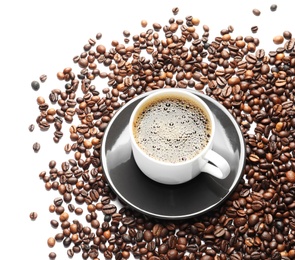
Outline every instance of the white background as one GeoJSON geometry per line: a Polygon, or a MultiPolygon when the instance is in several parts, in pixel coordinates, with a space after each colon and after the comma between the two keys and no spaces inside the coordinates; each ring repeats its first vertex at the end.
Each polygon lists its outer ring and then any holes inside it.
{"type": "MultiPolygon", "coordinates": [[[[264,48],[267,52],[278,47],[272,43],[273,37],[288,30],[295,34],[294,15],[294,1],[256,1],[252,0],[234,1],[225,0],[221,1],[176,0],[170,1],[138,1],[60,0],[25,0],[11,0],[0,2],[0,54],[1,124],[1,153],[0,158],[1,166],[0,205],[1,224],[0,241],[0,259],[48,259],[49,249],[46,242],[48,237],[56,235],[56,230],[51,228],[49,221],[57,216],[49,213],[48,208],[57,194],[45,190],[43,182],[39,180],[38,174],[43,170],[48,170],[48,161],[54,158],[59,164],[68,158],[63,151],[63,147],[67,142],[67,137],[63,138],[59,145],[52,142],[52,131],[41,133],[37,127],[33,133],[28,132],[28,126],[35,122],[38,112],[36,99],[39,95],[47,98],[52,88],[63,88],[64,83],[57,80],[56,73],[69,66],[79,70],[71,59],[82,52],[84,45],[100,31],[103,36],[100,42],[110,49],[111,40],[117,40],[123,44],[123,30],[129,30],[132,35],[145,31],[155,22],[165,26],[173,15],[172,8],[177,6],[180,10],[176,17],[184,20],[187,15],[198,17],[201,21],[197,31],[201,36],[203,32],[202,27],[206,23],[210,28],[210,40],[219,35],[220,30],[232,25],[234,29],[232,37],[252,35],[261,39],[259,48],[264,48]],[[30,85],[32,80],[39,80],[40,74],[45,74],[49,77],[46,82],[42,83],[39,91],[33,91],[30,85]],[[41,150],[37,154],[32,151],[32,144],[37,141],[41,144],[41,150]],[[29,214],[35,210],[38,214],[37,221],[30,221],[29,214]],[[143,18],[149,22],[148,27],[143,29],[139,23],[143,18]],[[262,12],[259,17],[253,15],[252,8],[257,8],[262,12]],[[270,6],[275,3],[279,6],[276,12],[270,12],[270,6]],[[250,27],[258,25],[258,33],[252,34],[250,27]]],[[[57,252],[57,259],[67,259],[66,250],[58,243],[52,251],[57,252]]],[[[105,87],[107,81],[97,82],[97,87],[105,87]]],[[[73,259],[82,259],[80,254],[73,259]]]]}

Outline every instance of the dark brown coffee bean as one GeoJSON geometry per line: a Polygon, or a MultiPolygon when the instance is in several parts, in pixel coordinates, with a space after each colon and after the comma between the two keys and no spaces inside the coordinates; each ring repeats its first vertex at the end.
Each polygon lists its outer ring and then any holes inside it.
{"type": "Polygon", "coordinates": [[[247,219],[243,217],[238,217],[234,219],[234,223],[236,227],[239,227],[245,225],[247,221],[247,219]]]}
{"type": "Polygon", "coordinates": [[[255,8],[255,9],[252,10],[253,14],[256,16],[260,16],[261,13],[260,10],[255,8]]]}
{"type": "Polygon", "coordinates": [[[256,260],[257,259],[261,259],[261,253],[259,252],[252,252],[251,255],[251,259],[256,260]]]}
{"type": "Polygon", "coordinates": [[[39,152],[39,151],[41,147],[39,143],[37,142],[36,141],[33,145],[33,149],[35,153],[39,152]]]}
{"type": "Polygon", "coordinates": [[[292,33],[289,31],[285,31],[283,32],[283,36],[286,40],[290,40],[292,37],[292,33]]]}
{"type": "Polygon", "coordinates": [[[259,221],[259,216],[255,214],[251,214],[248,219],[249,226],[252,227],[256,225],[259,221]]]}
{"type": "Polygon", "coordinates": [[[160,254],[166,254],[168,252],[169,248],[167,244],[162,244],[160,245],[158,250],[160,254]]]}
{"type": "Polygon", "coordinates": [[[89,256],[91,259],[96,259],[98,255],[98,251],[96,249],[92,249],[91,251],[90,249],[89,256]]]}
{"type": "Polygon", "coordinates": [[[30,215],[30,219],[32,220],[36,220],[38,216],[39,215],[35,212],[31,212],[30,215]]]}
{"type": "Polygon", "coordinates": [[[33,132],[35,128],[35,125],[34,124],[30,124],[28,128],[30,132],[33,132]]]}
{"type": "Polygon", "coordinates": [[[50,223],[53,228],[57,228],[59,226],[59,222],[55,220],[51,220],[50,223]]]}
{"type": "Polygon", "coordinates": [[[252,26],[251,29],[252,33],[257,33],[258,29],[258,26],[252,26]]]}
{"type": "Polygon", "coordinates": [[[263,201],[254,200],[256,201],[253,201],[251,206],[254,211],[258,211],[262,209],[264,206],[262,202],[263,201]]]}
{"type": "Polygon", "coordinates": [[[217,237],[222,237],[225,233],[225,229],[221,227],[219,228],[217,228],[214,232],[214,236],[217,237]]]}
{"type": "Polygon", "coordinates": [[[160,237],[163,229],[163,226],[160,224],[155,224],[152,230],[154,235],[154,236],[159,237],[160,237]]]}
{"type": "Polygon", "coordinates": [[[108,250],[107,249],[104,253],[105,260],[106,259],[111,259],[113,256],[112,252],[108,250]]]}
{"type": "Polygon", "coordinates": [[[153,27],[155,31],[161,31],[159,30],[163,27],[158,23],[155,23],[154,22],[153,27]]]}
{"type": "Polygon", "coordinates": [[[81,215],[83,213],[83,209],[79,207],[77,207],[76,209],[75,207],[74,213],[75,211],[76,215],[81,215]]]}
{"type": "Polygon", "coordinates": [[[223,77],[218,77],[217,79],[217,83],[221,88],[225,86],[227,83],[226,79],[223,77]]]}
{"type": "Polygon", "coordinates": [[[50,252],[48,256],[50,260],[52,260],[56,259],[56,255],[57,256],[55,252],[50,252]]]}
{"type": "Polygon", "coordinates": [[[177,243],[177,237],[173,235],[172,235],[170,236],[169,236],[168,240],[168,244],[169,248],[175,248],[177,243]]]}
{"type": "Polygon", "coordinates": [[[113,204],[107,204],[103,206],[102,209],[103,213],[109,215],[113,214],[117,211],[117,207],[113,204]]]}
{"type": "Polygon", "coordinates": [[[173,260],[174,259],[178,259],[178,253],[176,249],[170,249],[169,251],[168,249],[167,255],[169,259],[173,260]]]}
{"type": "Polygon", "coordinates": [[[55,212],[59,215],[61,215],[64,211],[65,210],[63,206],[59,206],[55,208],[55,212]]]}
{"type": "Polygon", "coordinates": [[[177,15],[179,11],[179,8],[178,7],[174,7],[173,9],[172,7],[172,13],[175,15],[177,15]]]}
{"type": "Polygon", "coordinates": [[[68,249],[67,252],[68,257],[71,258],[75,255],[74,254],[73,249],[68,249]]]}
{"type": "Polygon", "coordinates": [[[152,232],[148,230],[146,230],[143,234],[143,239],[147,242],[151,242],[152,241],[154,237],[152,232]]]}
{"type": "Polygon", "coordinates": [[[39,77],[39,78],[42,83],[44,83],[47,79],[47,75],[43,74],[39,77]]]}
{"type": "Polygon", "coordinates": [[[66,237],[63,241],[63,245],[66,249],[67,248],[71,245],[72,241],[70,237],[66,237]]]}

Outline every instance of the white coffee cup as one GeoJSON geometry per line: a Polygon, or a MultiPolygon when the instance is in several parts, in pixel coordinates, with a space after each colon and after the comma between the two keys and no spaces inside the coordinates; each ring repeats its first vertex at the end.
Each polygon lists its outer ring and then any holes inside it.
{"type": "MultiPolygon", "coordinates": [[[[129,124],[129,129],[131,141],[132,152],[136,163],[142,172],[151,179],[157,182],[171,185],[184,183],[194,178],[202,172],[210,174],[217,178],[223,179],[227,177],[230,172],[230,167],[227,161],[219,154],[212,150],[215,130],[215,123],[213,115],[209,108],[203,100],[196,95],[182,89],[176,88],[156,90],[140,101],[132,113],[129,124]],[[203,138],[207,141],[196,155],[189,154],[186,160],[172,162],[168,160],[162,160],[162,156],[164,156],[164,152],[159,153],[161,159],[157,158],[153,155],[151,156],[148,150],[144,151],[142,144],[138,141],[140,139],[136,137],[138,132],[135,126],[139,116],[142,111],[147,110],[153,102],[168,98],[172,99],[185,100],[185,102],[189,102],[200,109],[207,119],[208,120],[206,126],[209,126],[209,137],[203,138]]],[[[184,136],[180,131],[172,129],[171,135],[175,135],[175,132],[180,135],[184,136]]],[[[187,142],[188,138],[182,141],[180,136],[177,140],[181,143],[187,142]]],[[[172,154],[177,154],[175,148],[169,152],[172,154]]],[[[158,139],[157,142],[152,146],[162,145],[158,139]]],[[[169,120],[177,120],[177,118],[173,116],[169,117],[169,120]]],[[[183,156],[181,148],[179,149],[179,155],[183,156]]],[[[162,132],[155,132],[161,136],[162,132]]],[[[165,137],[170,134],[163,131],[166,133],[165,137]]],[[[148,134],[148,139],[152,138],[148,134]]],[[[176,124],[180,125],[178,120],[176,124]]],[[[162,122],[165,126],[166,122],[162,122]]],[[[192,128],[196,128],[194,124],[192,128]]],[[[197,141],[197,138],[192,139],[197,141]]],[[[169,153],[167,156],[171,156],[169,153]]]]}

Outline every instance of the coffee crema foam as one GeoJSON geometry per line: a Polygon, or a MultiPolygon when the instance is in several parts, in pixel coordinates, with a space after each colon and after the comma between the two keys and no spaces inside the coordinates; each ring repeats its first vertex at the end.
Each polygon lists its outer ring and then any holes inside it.
{"type": "Polygon", "coordinates": [[[211,133],[211,124],[207,113],[201,108],[196,105],[189,99],[182,99],[175,97],[165,97],[149,102],[151,103],[145,105],[137,115],[133,126],[133,131],[135,139],[140,148],[149,156],[160,161],[173,163],[177,163],[192,159],[205,148],[209,141],[211,133]]]}

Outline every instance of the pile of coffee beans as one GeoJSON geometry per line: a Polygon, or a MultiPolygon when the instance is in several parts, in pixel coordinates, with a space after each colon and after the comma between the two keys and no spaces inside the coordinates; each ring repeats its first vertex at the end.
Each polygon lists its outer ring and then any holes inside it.
{"type": "MultiPolygon", "coordinates": [[[[61,227],[61,231],[47,241],[52,249],[56,243],[62,243],[69,257],[79,253],[83,259],[127,259],[133,256],[140,259],[200,259],[204,260],[227,259],[295,259],[295,108],[294,104],[295,68],[295,41],[290,32],[276,38],[278,49],[267,52],[259,46],[259,39],[252,36],[234,36],[233,25],[221,30],[220,34],[209,40],[209,26],[199,26],[200,20],[196,17],[188,16],[182,19],[177,17],[179,9],[173,7],[172,16],[166,25],[155,24],[132,37],[128,31],[124,31],[124,44],[114,39],[109,49],[99,41],[103,36],[99,33],[86,43],[82,53],[73,58],[76,70],[68,66],[56,74],[64,84],[63,89],[52,89],[47,99],[38,98],[39,113],[36,122],[42,131],[54,128],[53,142],[59,142],[63,135],[69,135],[71,142],[64,147],[65,153],[73,154],[73,158],[58,165],[54,159],[49,162],[49,168],[38,175],[44,181],[46,189],[54,191],[57,195],[48,210],[60,217],[50,222],[53,228],[61,227]],[[117,110],[136,96],[161,88],[188,88],[203,92],[227,108],[239,124],[245,139],[246,147],[246,164],[243,177],[230,197],[219,207],[203,215],[190,219],[176,221],[156,219],[142,214],[122,205],[118,207],[115,195],[106,181],[100,159],[101,142],[106,128],[117,110]],[[94,83],[96,78],[105,79],[106,87],[99,90],[94,83]],[[71,126],[69,132],[62,133],[65,122],[71,126]],[[85,223],[74,219],[77,214],[85,218],[85,223]]],[[[48,258],[53,259],[57,256],[51,251],[48,258]]],[[[147,22],[142,20],[142,28],[147,27],[147,22]]],[[[33,150],[39,150],[36,143],[33,150]]]]}

